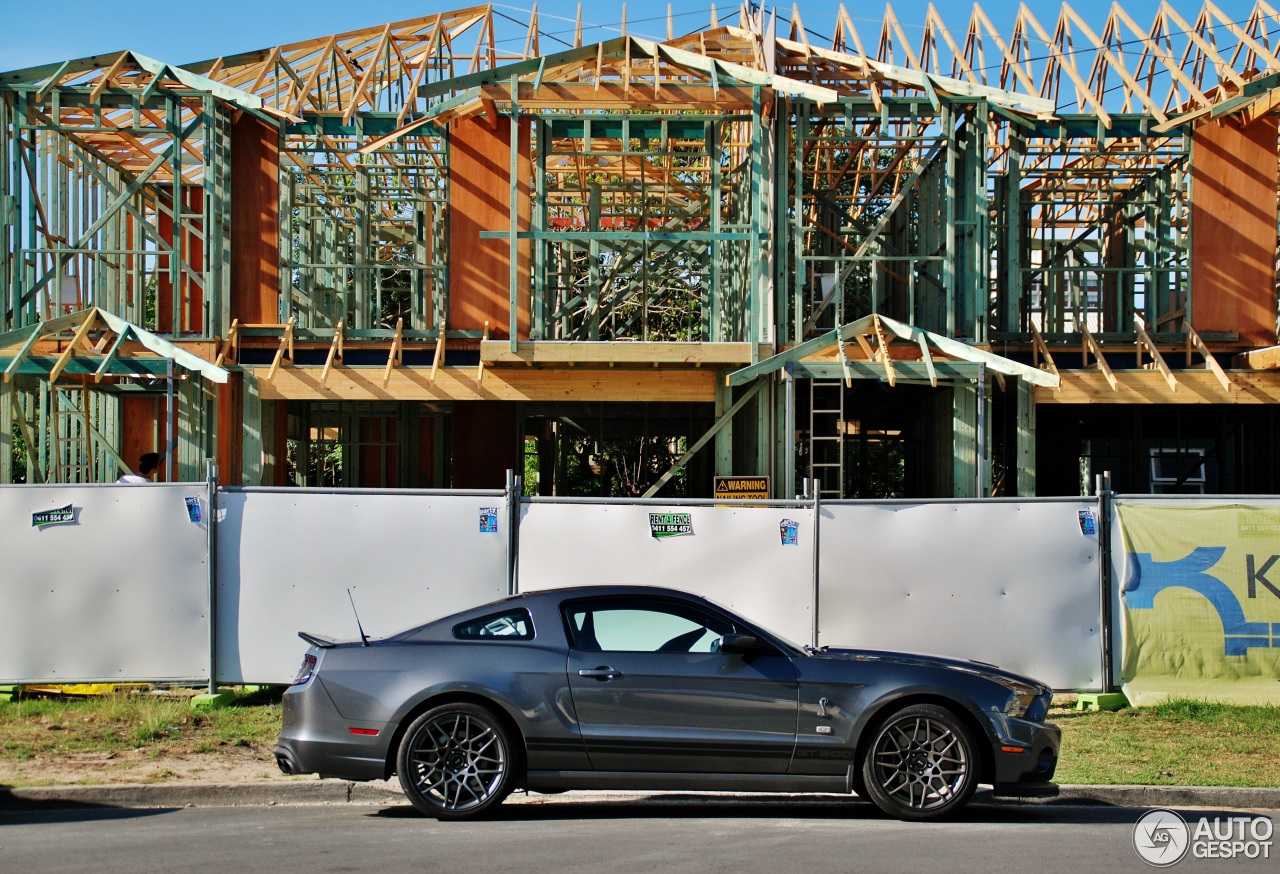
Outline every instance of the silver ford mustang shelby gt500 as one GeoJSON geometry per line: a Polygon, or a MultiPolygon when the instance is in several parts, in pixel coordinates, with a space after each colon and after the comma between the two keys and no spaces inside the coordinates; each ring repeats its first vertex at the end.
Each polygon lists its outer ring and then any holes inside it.
{"type": "Polygon", "coordinates": [[[284,695],[284,722],[276,756],[282,771],[361,781],[385,779],[396,773],[411,802],[425,814],[445,820],[475,816],[494,808],[513,790],[618,789],[855,792],[901,820],[931,820],[951,816],[969,801],[979,783],[992,784],[996,795],[1053,795],[1060,729],[1044,722],[1052,693],[1044,684],[981,663],[902,653],[798,646],[700,597],[661,588],[601,586],[524,594],[462,612],[383,639],[338,642],[303,632],[310,646],[295,684],[284,695]]]}

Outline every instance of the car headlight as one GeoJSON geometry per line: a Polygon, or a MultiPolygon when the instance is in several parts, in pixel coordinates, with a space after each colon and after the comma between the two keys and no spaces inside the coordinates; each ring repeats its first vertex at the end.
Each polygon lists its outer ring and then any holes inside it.
{"type": "Polygon", "coordinates": [[[1004,709],[1006,715],[1015,718],[1021,718],[1025,716],[1038,696],[1036,690],[1020,685],[1018,688],[1011,690],[1011,695],[1004,709]]]}
{"type": "Polygon", "coordinates": [[[999,677],[993,677],[998,683],[1010,691],[1010,695],[1004,707],[1004,712],[1008,717],[1021,718],[1025,717],[1043,690],[1009,678],[999,677]]]}

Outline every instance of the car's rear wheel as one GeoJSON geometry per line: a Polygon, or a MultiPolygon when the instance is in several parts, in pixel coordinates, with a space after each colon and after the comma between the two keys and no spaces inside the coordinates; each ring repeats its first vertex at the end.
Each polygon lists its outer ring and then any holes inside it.
{"type": "Polygon", "coordinates": [[[971,734],[960,719],[949,709],[930,704],[917,704],[895,711],[879,722],[871,733],[872,740],[860,766],[867,797],[887,814],[903,820],[921,821],[943,819],[961,809],[972,797],[978,781],[978,751],[971,734]]]}
{"type": "Polygon", "coordinates": [[[511,741],[501,722],[486,708],[471,703],[451,703],[432,708],[416,718],[404,734],[397,756],[398,775],[406,795],[420,812],[439,819],[459,819],[478,816],[499,805],[512,788],[513,752],[511,741]]]}

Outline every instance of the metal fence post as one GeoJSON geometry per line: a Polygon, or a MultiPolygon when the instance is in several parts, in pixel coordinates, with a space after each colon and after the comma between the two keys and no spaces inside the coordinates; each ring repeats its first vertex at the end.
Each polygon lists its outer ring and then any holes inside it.
{"type": "Polygon", "coordinates": [[[820,563],[821,495],[819,480],[815,477],[811,482],[814,518],[812,566],[813,598],[811,644],[816,648],[819,644],[820,563]]]}
{"type": "Polygon", "coordinates": [[[506,557],[507,577],[507,592],[509,596],[517,593],[518,577],[518,555],[519,545],[518,532],[520,516],[520,506],[522,487],[522,477],[517,476],[509,468],[506,472],[505,499],[507,503],[507,553],[506,557]]]}
{"type": "Polygon", "coordinates": [[[208,691],[210,695],[216,694],[217,640],[217,538],[216,534],[217,520],[218,467],[213,459],[206,459],[207,500],[207,523],[206,527],[207,541],[209,632],[209,658],[210,658],[208,691]]]}
{"type": "Polygon", "coordinates": [[[1113,586],[1111,533],[1113,504],[1110,471],[1097,476],[1097,491],[1099,526],[1099,577],[1101,601],[1101,628],[1103,680],[1101,689],[1105,693],[1114,692],[1114,642],[1112,636],[1113,613],[1112,606],[1113,586]]]}

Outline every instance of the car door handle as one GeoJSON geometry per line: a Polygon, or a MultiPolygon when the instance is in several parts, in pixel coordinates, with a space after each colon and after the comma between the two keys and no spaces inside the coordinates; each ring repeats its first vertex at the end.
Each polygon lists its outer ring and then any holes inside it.
{"type": "Polygon", "coordinates": [[[598,679],[607,681],[625,676],[621,671],[617,671],[609,667],[603,666],[594,669],[579,669],[578,676],[598,679]]]}

